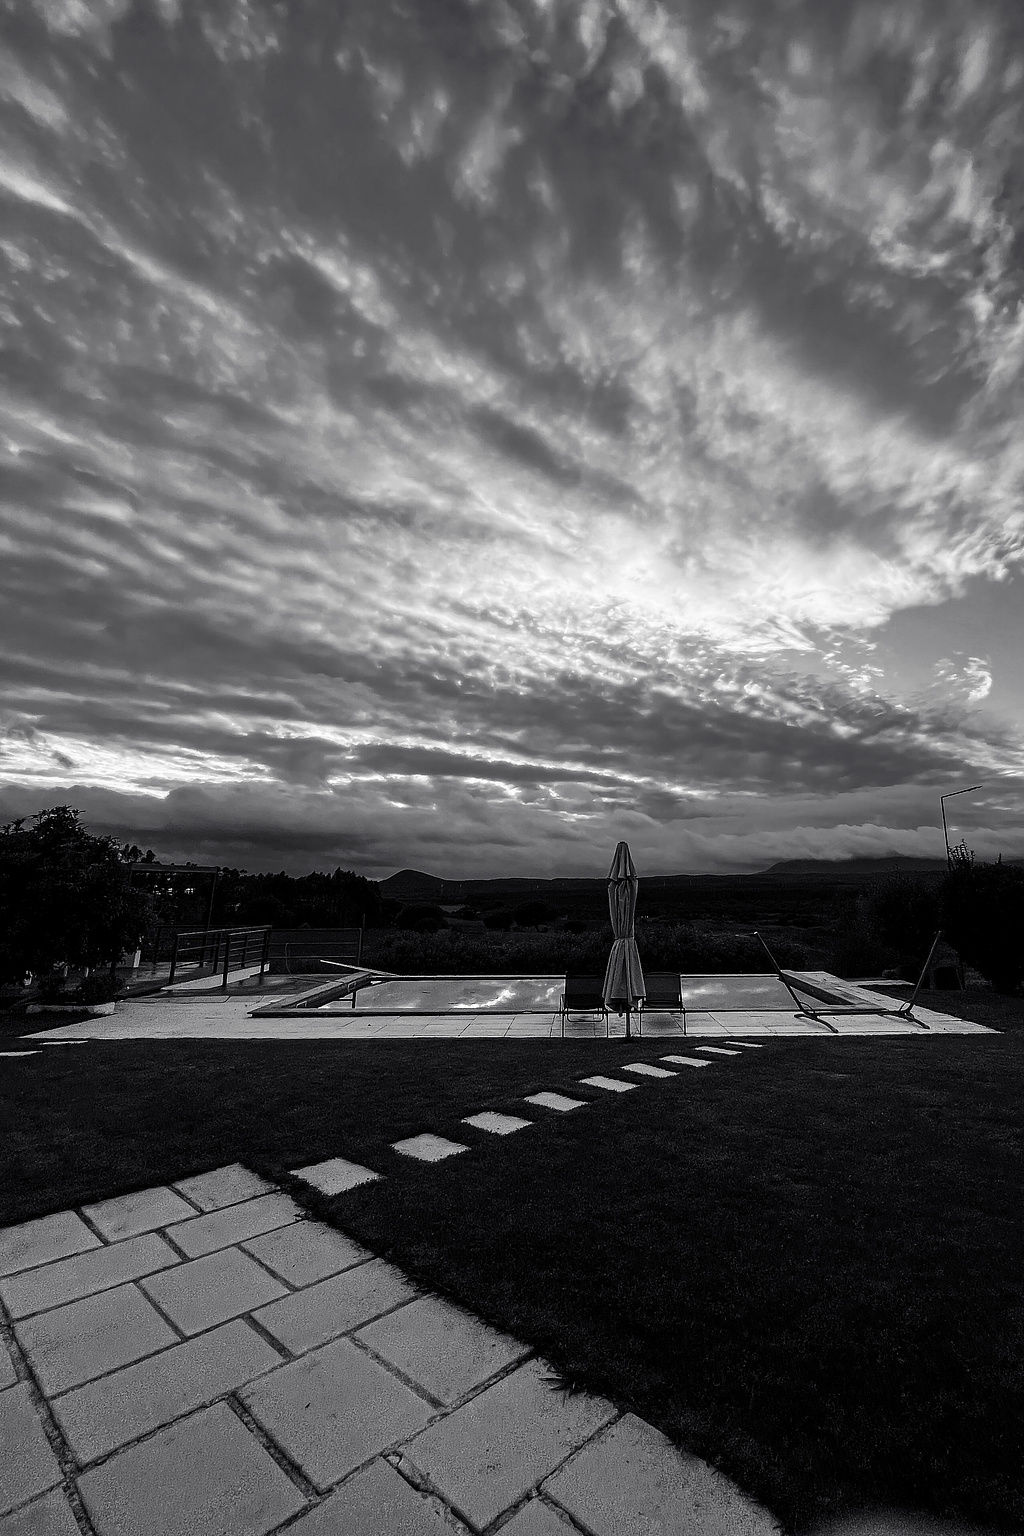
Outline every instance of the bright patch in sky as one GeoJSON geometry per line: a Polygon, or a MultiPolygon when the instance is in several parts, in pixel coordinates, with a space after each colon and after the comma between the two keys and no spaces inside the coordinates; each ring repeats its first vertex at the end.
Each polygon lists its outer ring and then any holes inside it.
{"type": "Polygon", "coordinates": [[[942,852],[938,793],[982,781],[955,813],[980,856],[1023,854],[1024,695],[1016,679],[1024,548],[1023,34],[1010,4],[649,0],[484,0],[451,5],[250,0],[23,0],[9,9],[0,73],[0,541],[4,671],[0,799],[8,816],[68,800],[93,823],[176,856],[261,867],[350,866],[378,876],[406,864],[445,874],[602,873],[618,837],[628,837],[641,872],[756,867],[778,858],[942,852]]]}

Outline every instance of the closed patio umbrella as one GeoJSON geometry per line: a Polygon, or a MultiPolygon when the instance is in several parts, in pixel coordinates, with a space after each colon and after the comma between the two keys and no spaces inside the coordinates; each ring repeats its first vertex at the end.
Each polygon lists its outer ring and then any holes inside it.
{"type": "Polygon", "coordinates": [[[616,848],[608,878],[608,894],[613,940],[604,978],[603,995],[606,1006],[626,1015],[626,1037],[630,1037],[630,1016],[638,1001],[645,997],[645,985],[634,933],[634,917],[638,886],[636,871],[626,841],[620,841],[616,848]]]}

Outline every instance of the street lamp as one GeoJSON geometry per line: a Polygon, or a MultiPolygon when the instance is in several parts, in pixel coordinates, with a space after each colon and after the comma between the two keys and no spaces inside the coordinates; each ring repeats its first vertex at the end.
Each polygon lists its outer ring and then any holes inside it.
{"type": "Polygon", "coordinates": [[[973,792],[984,786],[977,785],[956,791],[950,792],[940,796],[940,806],[944,836],[947,864],[947,871],[952,869],[951,852],[949,844],[944,801],[957,795],[973,792]]]}

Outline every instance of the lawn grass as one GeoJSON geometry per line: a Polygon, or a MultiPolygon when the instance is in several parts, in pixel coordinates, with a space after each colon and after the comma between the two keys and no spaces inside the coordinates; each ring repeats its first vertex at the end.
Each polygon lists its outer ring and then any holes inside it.
{"type": "Polygon", "coordinates": [[[579,1089],[598,1104],[563,1116],[516,1102],[539,1087],[573,1091],[582,1073],[674,1052],[679,1042],[112,1042],[48,1051],[0,1075],[4,1223],[240,1158],[273,1178],[303,1162],[341,1153],[389,1177],[314,1208],[436,1290],[540,1349],[568,1381],[606,1394],[721,1468],[796,1531],[865,1506],[912,1510],[1010,1532],[1024,1526],[1018,1428],[1024,1416],[1024,1296],[1017,1211],[1023,1159],[1019,1107],[1024,1080],[1024,1035],[780,1040],[668,1083],[650,1082],[620,1097],[579,1089]],[[470,1153],[433,1167],[400,1160],[388,1143],[426,1128],[471,1144],[470,1153]],[[488,1137],[458,1123],[462,1115],[484,1107],[514,1109],[539,1123],[509,1138],[488,1137]]]}

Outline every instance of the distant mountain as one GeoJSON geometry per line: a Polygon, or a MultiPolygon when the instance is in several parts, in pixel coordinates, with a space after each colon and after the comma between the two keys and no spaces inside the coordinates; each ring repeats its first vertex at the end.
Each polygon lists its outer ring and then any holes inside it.
{"type": "Polygon", "coordinates": [[[446,882],[442,879],[417,870],[404,869],[380,883],[379,889],[382,897],[407,902],[419,902],[438,903],[443,893],[446,882]]]}
{"type": "Polygon", "coordinates": [[[865,874],[905,872],[940,873],[946,870],[946,860],[942,857],[933,859],[899,855],[878,857],[849,858],[836,860],[796,859],[777,862],[759,873],[763,874],[824,875],[865,874]]]}

